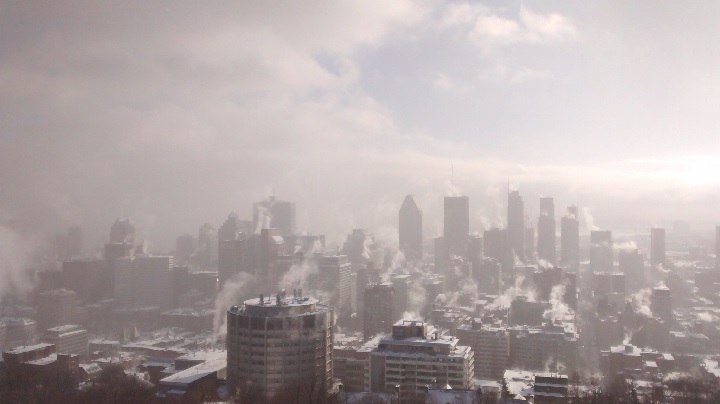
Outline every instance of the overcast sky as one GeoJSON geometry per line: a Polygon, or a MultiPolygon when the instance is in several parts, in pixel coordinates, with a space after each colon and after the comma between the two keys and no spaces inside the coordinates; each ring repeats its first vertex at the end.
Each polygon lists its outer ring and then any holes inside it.
{"type": "Polygon", "coordinates": [[[597,226],[608,227],[627,220],[664,225],[678,218],[710,226],[720,221],[720,118],[720,6],[717,2],[593,1],[568,2],[358,1],[259,1],[253,2],[175,1],[0,1],[0,220],[16,222],[27,233],[55,232],[79,223],[90,237],[106,238],[114,218],[131,215],[158,248],[171,249],[178,234],[194,233],[204,221],[218,226],[231,210],[249,219],[252,203],[274,191],[280,198],[297,202],[298,226],[339,240],[354,227],[368,227],[391,237],[404,194],[415,193],[425,212],[428,236],[441,232],[441,197],[451,192],[451,166],[457,190],[471,197],[472,231],[504,222],[507,179],[519,187],[535,223],[539,196],[555,196],[558,217],[569,203],[591,208],[597,226]]]}

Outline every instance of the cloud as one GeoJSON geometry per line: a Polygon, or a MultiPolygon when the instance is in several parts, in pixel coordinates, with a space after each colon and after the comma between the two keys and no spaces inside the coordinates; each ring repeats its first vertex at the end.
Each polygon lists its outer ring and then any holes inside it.
{"type": "Polygon", "coordinates": [[[516,18],[507,18],[491,12],[485,12],[477,17],[468,36],[471,40],[483,46],[489,46],[524,43],[540,43],[564,40],[575,36],[577,31],[572,21],[568,18],[558,13],[540,14],[532,11],[525,7],[521,7],[516,18]]]}

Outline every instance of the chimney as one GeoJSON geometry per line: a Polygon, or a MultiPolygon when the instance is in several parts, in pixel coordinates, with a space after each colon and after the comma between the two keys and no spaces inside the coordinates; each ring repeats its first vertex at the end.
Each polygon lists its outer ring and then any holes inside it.
{"type": "Polygon", "coordinates": [[[259,294],[259,301],[261,305],[264,304],[264,298],[263,294],[259,294]]]}

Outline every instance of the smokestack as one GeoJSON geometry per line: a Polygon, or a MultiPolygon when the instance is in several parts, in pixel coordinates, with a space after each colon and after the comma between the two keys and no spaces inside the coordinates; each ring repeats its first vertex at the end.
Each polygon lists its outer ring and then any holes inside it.
{"type": "Polygon", "coordinates": [[[261,305],[264,304],[264,298],[263,294],[259,294],[259,301],[261,305]]]}
{"type": "Polygon", "coordinates": [[[276,305],[279,306],[281,305],[281,296],[279,292],[276,296],[276,305]]]}
{"type": "Polygon", "coordinates": [[[298,297],[301,298],[302,298],[302,290],[300,287],[298,290],[298,297]]]}

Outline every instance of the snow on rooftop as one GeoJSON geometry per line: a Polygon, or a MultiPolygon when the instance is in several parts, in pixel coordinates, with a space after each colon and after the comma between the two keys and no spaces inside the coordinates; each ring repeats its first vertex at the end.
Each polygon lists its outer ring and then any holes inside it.
{"type": "Polygon", "coordinates": [[[160,384],[175,384],[186,385],[209,375],[225,369],[227,366],[227,359],[214,359],[189,368],[171,375],[165,378],[160,380],[160,384]]]}

